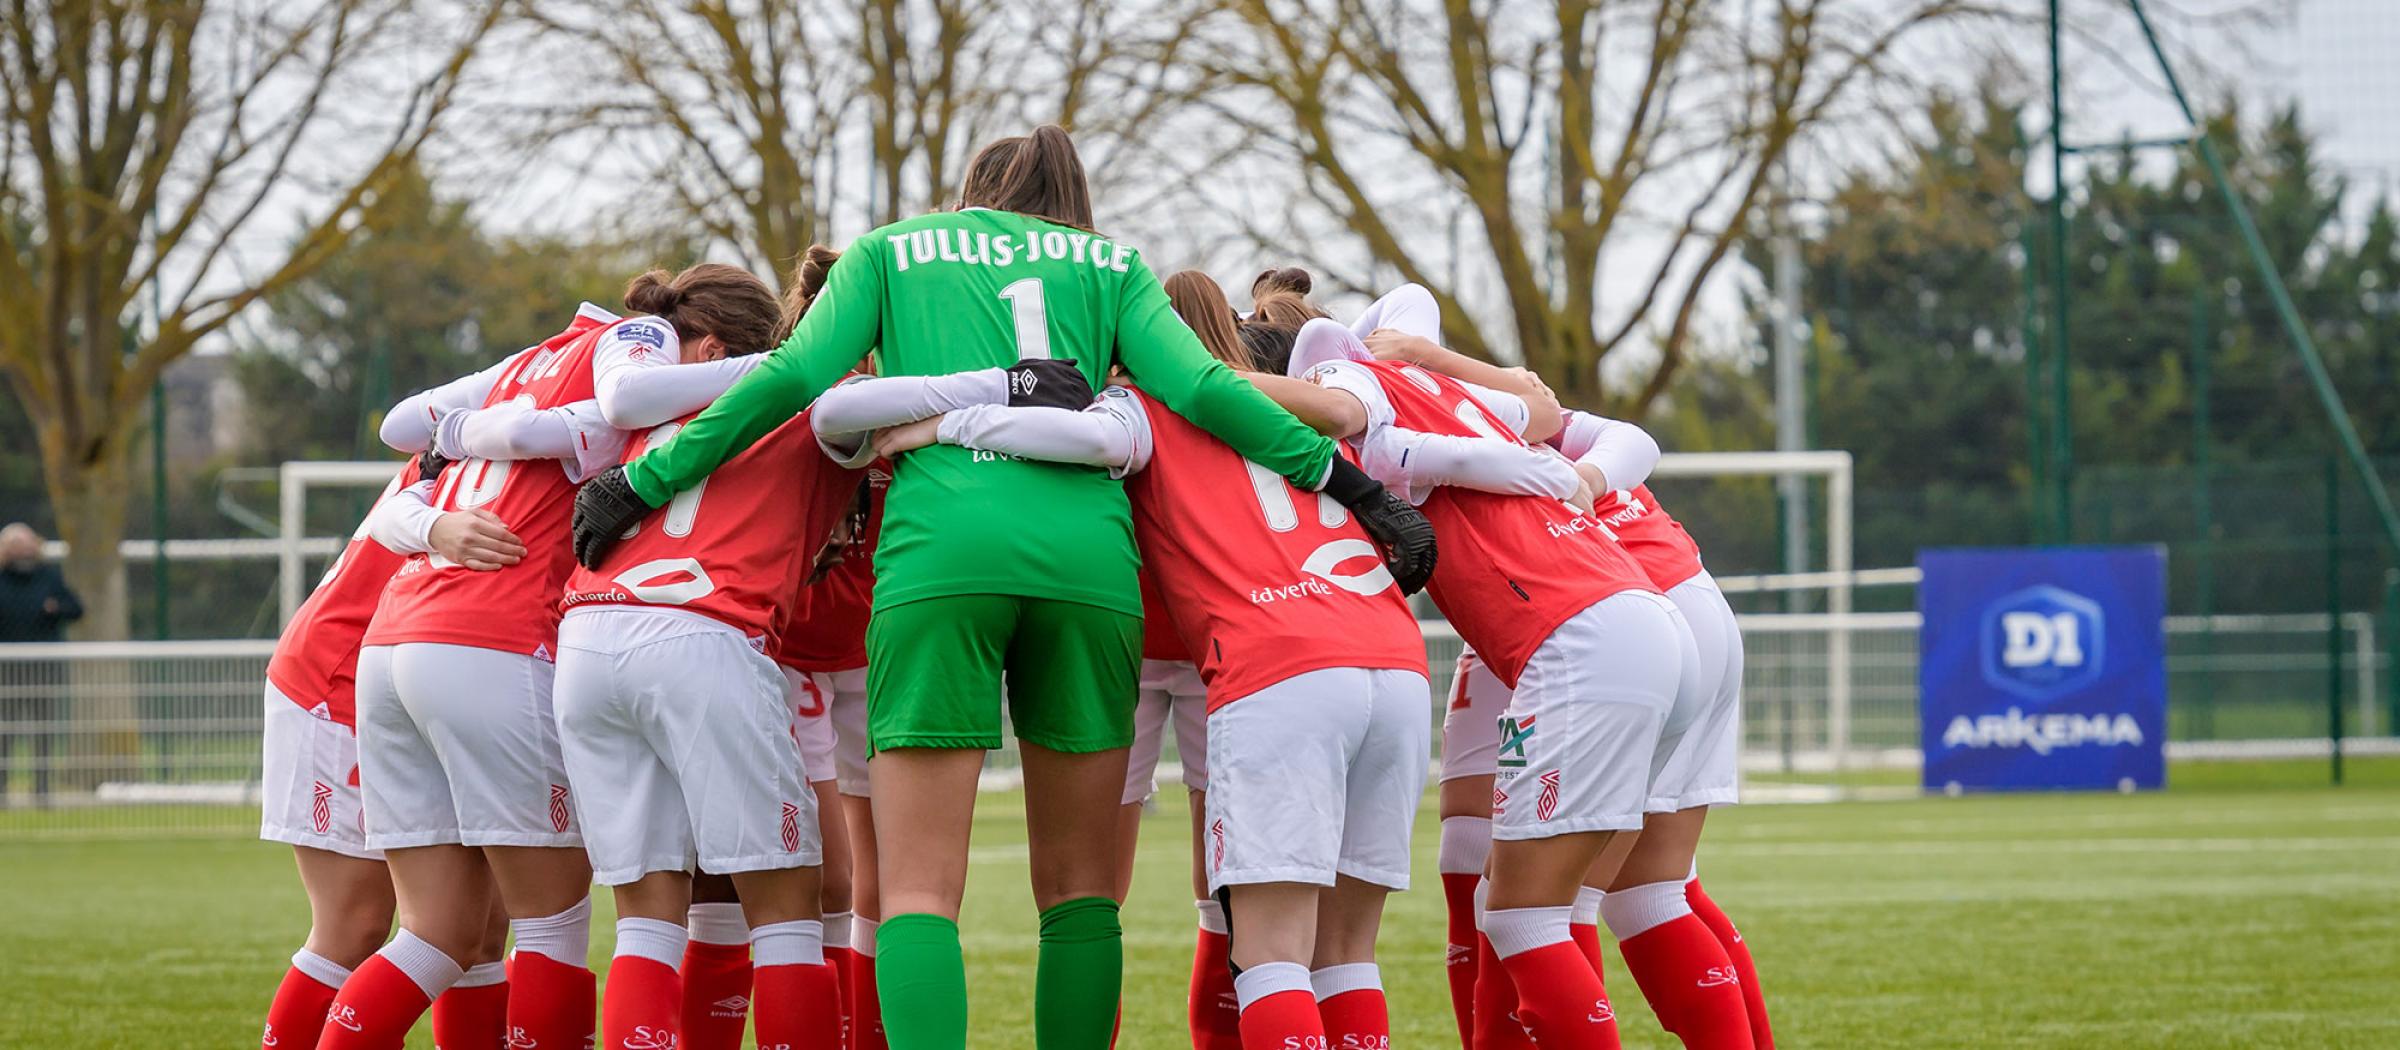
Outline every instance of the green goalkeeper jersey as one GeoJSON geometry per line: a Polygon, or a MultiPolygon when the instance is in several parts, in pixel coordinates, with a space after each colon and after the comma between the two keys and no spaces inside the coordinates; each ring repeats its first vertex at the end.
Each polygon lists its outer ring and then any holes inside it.
{"type": "MultiPolygon", "coordinates": [[[[850,245],[790,340],[670,440],[627,466],[628,480],[647,503],[661,505],[800,411],[876,348],[883,375],[936,375],[1009,365],[1026,356],[1072,359],[1097,389],[1112,364],[1122,365],[1145,391],[1254,461],[1308,489],[1321,485],[1335,452],[1332,442],[1307,428],[1210,355],[1176,314],[1158,280],[1133,249],[1092,233],[1012,212],[974,209],[925,215],[877,229],[850,245]]],[[[1140,615],[1128,501],[1119,482],[1095,468],[1017,460],[998,454],[936,444],[901,457],[885,505],[875,593],[877,608],[961,594],[1006,594],[1075,601],[1140,615]]]]}

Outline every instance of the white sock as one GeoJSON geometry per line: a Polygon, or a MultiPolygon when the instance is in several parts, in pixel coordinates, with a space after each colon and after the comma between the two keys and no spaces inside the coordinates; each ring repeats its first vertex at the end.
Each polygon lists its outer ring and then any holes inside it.
{"type": "Polygon", "coordinates": [[[1438,870],[1440,874],[1475,874],[1483,871],[1492,843],[1491,822],[1488,818],[1468,816],[1443,817],[1440,823],[1440,842],[1438,854],[1438,870]]]}
{"type": "Polygon", "coordinates": [[[567,909],[547,917],[509,921],[517,952],[533,952],[572,966],[586,966],[589,952],[591,903],[587,897],[567,909]]]}
{"type": "Polygon", "coordinates": [[[1201,930],[1223,936],[1229,936],[1229,926],[1221,903],[1214,899],[1202,899],[1194,901],[1198,916],[1198,925],[1201,930]]]}
{"type": "Polygon", "coordinates": [[[1596,887],[1584,886],[1579,888],[1572,909],[1571,922],[1576,925],[1595,925],[1599,923],[1604,899],[1606,895],[1604,891],[1596,887]]]}
{"type": "Polygon", "coordinates": [[[693,904],[687,912],[688,934],[690,940],[713,945],[747,945],[750,939],[750,932],[739,903],[731,901],[693,904]]]}
{"type": "Polygon", "coordinates": [[[795,920],[752,928],[752,950],[754,967],[764,967],[782,965],[823,965],[824,928],[821,920],[795,920]]]}
{"type": "Polygon", "coordinates": [[[822,943],[825,947],[848,949],[852,938],[852,927],[854,919],[854,913],[846,911],[825,915],[822,921],[823,927],[822,943]]]}
{"type": "Polygon", "coordinates": [[[1335,965],[1315,970],[1310,975],[1311,987],[1317,1000],[1324,1001],[1346,993],[1367,990],[1381,991],[1380,970],[1374,962],[1335,965]]]}
{"type": "Polygon", "coordinates": [[[1492,943],[1496,955],[1503,959],[1554,944],[1570,941],[1571,908],[1566,906],[1490,910],[1485,913],[1484,933],[1492,943]]]}
{"type": "Polygon", "coordinates": [[[1245,969],[1235,977],[1235,991],[1239,1008],[1245,1010],[1256,1001],[1280,993],[1294,991],[1313,994],[1309,971],[1305,966],[1295,962],[1272,962],[1245,969]]]}
{"type": "Polygon", "coordinates": [[[377,953],[403,972],[420,988],[429,999],[437,997],[461,978],[463,971],[459,964],[437,948],[404,929],[377,953]]]}
{"type": "Polygon", "coordinates": [[[1476,928],[1480,931],[1485,929],[1485,922],[1488,911],[1488,900],[1490,885],[1488,878],[1479,878],[1472,899],[1472,906],[1476,928]]]}
{"type": "Polygon", "coordinates": [[[451,988],[467,988],[491,986],[504,982],[507,977],[506,964],[500,960],[475,965],[466,969],[460,979],[452,984],[451,988]]]}
{"type": "Polygon", "coordinates": [[[1621,942],[1692,913],[1682,881],[1665,881],[1640,885],[1609,893],[1602,903],[1602,916],[1613,936],[1621,942]]]}
{"type": "Polygon", "coordinates": [[[874,959],[876,954],[876,936],[880,925],[879,920],[853,915],[851,927],[850,948],[863,958],[874,959]]]}
{"type": "Polygon", "coordinates": [[[679,968],[689,935],[682,926],[668,921],[636,917],[627,917],[617,920],[614,957],[632,956],[654,961],[673,969],[679,968]]]}
{"type": "Polygon", "coordinates": [[[326,987],[339,990],[353,971],[303,947],[291,957],[291,967],[326,987]]]}

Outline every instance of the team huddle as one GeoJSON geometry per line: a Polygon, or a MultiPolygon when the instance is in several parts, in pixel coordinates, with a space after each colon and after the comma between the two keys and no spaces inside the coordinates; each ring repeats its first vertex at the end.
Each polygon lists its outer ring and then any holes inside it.
{"type": "Polygon", "coordinates": [[[958,205],[803,257],[780,298],[753,273],[714,263],[633,278],[620,316],[587,303],[550,339],[392,406],[380,436],[410,458],[286,629],[267,671],[263,838],[294,845],[312,924],[269,1008],[262,1047],[397,1050],[425,1014],[443,1050],[733,1050],[752,1026],[761,1050],[947,1050],[972,1045],[958,921],[984,754],[1017,738],[1041,942],[1033,997],[1036,1045],[1086,1050],[1115,1046],[1134,845],[1169,731],[1190,793],[1196,936],[1187,1021],[1194,1050],[1384,1050],[1392,1038],[1375,948],[1388,893],[1409,888],[1412,835],[1433,752],[1425,645],[1407,597],[1423,589],[1465,642],[1441,726],[1439,870],[1449,916],[1447,970],[1462,1048],[1618,1046],[1600,966],[1603,924],[1663,1025],[1690,1048],[1772,1047],[1765,1005],[1742,937],[1701,890],[1694,859],[1707,809],[1736,801],[1741,637],[1693,542],[1644,485],[1660,452],[1638,426],[1563,409],[1537,377],[1443,350],[1435,297],[1404,285],[1344,324],[1315,306],[1304,270],[1262,273],[1246,315],[1197,270],[1157,279],[1133,249],[1095,233],[1082,169],[1064,132],[1047,127],[985,147],[968,167],[958,205]],[[593,883],[611,887],[618,917],[605,987],[587,966],[593,883]]]}

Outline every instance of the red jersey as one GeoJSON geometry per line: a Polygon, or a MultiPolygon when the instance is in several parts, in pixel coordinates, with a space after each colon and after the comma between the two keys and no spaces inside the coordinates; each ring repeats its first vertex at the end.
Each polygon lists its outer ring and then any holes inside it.
{"type": "MultiPolygon", "coordinates": [[[[1436,489],[1419,508],[1435,527],[1441,549],[1428,592],[1471,649],[1513,690],[1531,654],[1561,623],[1603,599],[1625,590],[1651,590],[1653,585],[1636,562],[1599,523],[1563,503],[1536,496],[1504,495],[1445,485],[1436,489]]],[[[1372,377],[1392,410],[1392,425],[1425,433],[1521,442],[1457,381],[1415,366],[1378,362],[1345,362],[1321,368],[1359,368],[1372,377]]]]}
{"type": "MultiPolygon", "coordinates": [[[[820,452],[805,412],[789,420],[644,519],[609,552],[599,570],[576,567],[559,604],[562,609],[607,604],[687,609],[733,627],[752,639],[759,653],[771,652],[783,612],[791,607],[816,552],[848,511],[858,473],[841,468],[820,452]]],[[[698,412],[648,430],[627,445],[627,462],[668,440],[698,412]]]]}
{"type": "Polygon", "coordinates": [[[1665,511],[1645,484],[1630,491],[1614,490],[1605,494],[1595,505],[1591,515],[1611,530],[1658,590],[1664,592],[1698,575],[1703,568],[1697,544],[1679,522],[1665,511]]]}
{"type": "MultiPolygon", "coordinates": [[[[871,615],[874,580],[873,550],[879,536],[883,500],[892,478],[889,462],[877,459],[865,469],[866,504],[862,527],[844,552],[844,561],[817,583],[800,587],[776,631],[777,647],[771,655],[779,663],[799,671],[831,673],[865,667],[867,660],[865,641],[867,624],[871,615]]],[[[820,538],[807,552],[811,559],[824,540],[820,538]]]]}
{"type": "MultiPolygon", "coordinates": [[[[266,668],[267,679],[279,692],[306,710],[322,705],[335,723],[355,728],[355,670],[359,649],[386,585],[404,559],[368,537],[364,520],[284,629],[266,668]]],[[[386,487],[377,504],[419,480],[417,464],[412,457],[386,487]]]]}
{"type": "Polygon", "coordinates": [[[1185,651],[1195,657],[1212,711],[1269,685],[1309,671],[1341,667],[1426,671],[1422,634],[1377,550],[1339,502],[1292,487],[1154,400],[1124,388],[1112,388],[1102,395],[1101,408],[1126,420],[1136,435],[1148,434],[1148,465],[1127,479],[1137,542],[1167,616],[1172,621],[1185,651]]]}
{"type": "MultiPolygon", "coordinates": [[[[559,615],[557,596],[575,565],[569,535],[575,484],[559,460],[496,461],[469,458],[446,467],[435,490],[433,505],[443,511],[483,508],[500,517],[528,550],[520,563],[494,571],[471,571],[433,553],[409,557],[392,578],[363,644],[439,643],[523,653],[550,660],[559,615]]],[[[485,408],[514,401],[545,411],[593,398],[593,352],[602,334],[615,324],[580,315],[566,331],[515,356],[485,400],[485,408]]]]}
{"type": "Polygon", "coordinates": [[[1146,560],[1137,575],[1144,610],[1142,652],[1143,660],[1192,663],[1190,652],[1178,631],[1175,621],[1160,592],[1153,572],[1146,560]]]}

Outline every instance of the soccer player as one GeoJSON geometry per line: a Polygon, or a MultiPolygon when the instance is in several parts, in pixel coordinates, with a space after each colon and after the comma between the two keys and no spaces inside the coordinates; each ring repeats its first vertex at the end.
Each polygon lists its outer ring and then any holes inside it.
{"type": "Polygon", "coordinates": [[[384,439],[405,452],[458,439],[471,428],[452,424],[460,407],[510,408],[526,417],[522,459],[469,457],[444,471],[433,502],[441,510],[486,508],[525,541],[525,560],[490,573],[469,573],[445,558],[415,555],[392,577],[365,637],[358,675],[362,792],[371,845],[385,850],[400,903],[402,931],[344,987],[325,1033],[332,1049],[396,1047],[427,1001],[459,977],[459,959],[478,940],[494,879],[517,945],[510,970],[509,1037],[536,1046],[580,1046],[593,1033],[594,977],[587,968],[590,875],[550,704],[559,595],[574,561],[566,544],[569,511],[578,478],[620,457],[625,426],[673,401],[635,396],[669,384],[636,382],[633,373],[660,372],[674,384],[694,375],[721,390],[738,371],[695,364],[664,371],[684,354],[700,360],[772,341],[779,307],[762,282],[737,268],[703,264],[674,277],[655,271],[632,281],[625,302],[643,316],[622,320],[587,304],[567,330],[495,367],[408,399],[386,416],[384,439]],[[601,424],[542,426],[590,401],[601,424]]]}
{"type": "MultiPolygon", "coordinates": [[[[906,844],[914,864],[882,867],[876,973],[890,1045],[901,1050],[951,1049],[966,1044],[964,966],[956,923],[982,751],[997,746],[1004,691],[1023,747],[1035,903],[1043,910],[1034,1025],[1044,1047],[1096,1049],[1110,1044],[1121,983],[1121,934],[1114,900],[1116,819],[1138,669],[1140,612],[1130,518],[1122,488],[1101,471],[942,448],[926,448],[898,464],[879,542],[874,614],[869,627],[870,771],[881,855],[906,844]]],[[[980,369],[1018,404],[1083,406],[1093,379],[1119,363],[1156,397],[1280,476],[1335,493],[1391,552],[1404,583],[1424,573],[1433,553],[1423,520],[1336,456],[1333,447],[1210,359],[1172,312],[1157,282],[1132,248],[1094,233],[1089,191],[1070,139],[1050,125],[980,150],[962,180],[961,207],[876,229],[847,249],[798,331],[756,372],[664,446],[584,487],[575,516],[579,555],[592,562],[618,532],[790,417],[875,349],[887,375],[944,375],[980,369]]]]}
{"type": "MultiPolygon", "coordinates": [[[[1085,412],[979,403],[886,434],[887,454],[936,436],[944,444],[1026,458],[1103,466],[1128,479],[1138,541],[1157,590],[1147,615],[1170,622],[1183,649],[1196,654],[1207,695],[1208,754],[1213,763],[1202,844],[1209,883],[1229,921],[1240,1046],[1250,1050],[1329,1045],[1388,1046],[1389,1024],[1373,950],[1385,895],[1407,886],[1409,838],[1430,744],[1421,635],[1387,569],[1340,505],[1321,497],[1310,500],[1133,388],[1113,387],[1085,412]],[[1254,500],[1222,498],[1246,490],[1254,500]]],[[[828,413],[899,387],[910,391],[887,404],[923,402],[926,379],[878,379],[839,388],[819,403],[828,413]]]]}
{"type": "MultiPolygon", "coordinates": [[[[368,848],[360,804],[356,761],[355,672],[360,642],[385,584],[407,555],[435,551],[474,570],[494,570],[522,559],[523,546],[498,519],[479,511],[439,512],[393,495],[418,484],[420,463],[412,458],[399,472],[285,628],[266,669],[261,839],[290,844],[311,909],[310,931],[269,1006],[261,1047],[307,1050],[315,1046],[334,998],[349,976],[383,944],[390,931],[395,906],[390,877],[379,851],[368,848]],[[379,519],[400,516],[392,527],[378,529],[379,519]]],[[[465,975],[432,1004],[436,1041],[455,1046],[497,1044],[504,1036],[507,987],[499,953],[506,934],[504,916],[495,931],[491,924],[465,975]]]]}
{"type": "Polygon", "coordinates": [[[1321,319],[1301,331],[1291,368],[1356,400],[1350,427],[1367,469],[1423,505],[1446,551],[1431,589],[1435,602],[1514,694],[1501,730],[1503,756],[1494,796],[1492,878],[1482,930],[1518,991],[1518,1018],[1543,1047],[1577,1050],[1618,1045],[1614,1023],[1596,971],[1570,938],[1570,916],[1582,880],[1616,831],[1639,829],[1665,732],[1688,723],[1691,713],[1677,709],[1698,659],[1678,614],[1604,528],[1584,516],[1592,490],[1562,457],[1523,445],[1518,419],[1501,419],[1463,384],[1422,368],[1376,361],[1352,332],[1321,319]]]}

